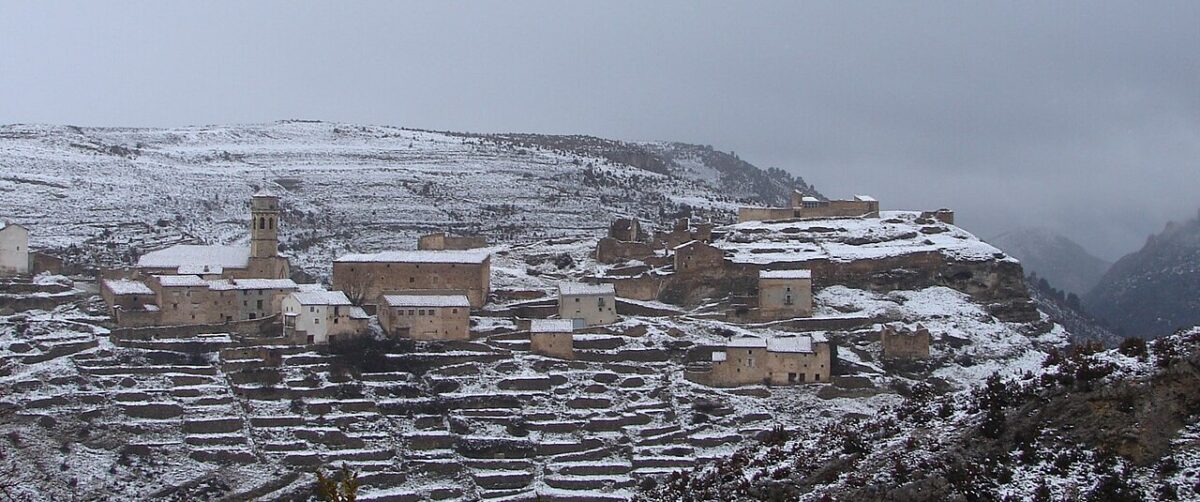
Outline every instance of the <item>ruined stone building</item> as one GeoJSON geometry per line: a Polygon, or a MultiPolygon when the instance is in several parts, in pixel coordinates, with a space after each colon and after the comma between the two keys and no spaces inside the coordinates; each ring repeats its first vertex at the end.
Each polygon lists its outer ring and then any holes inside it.
{"type": "Polygon", "coordinates": [[[767,320],[789,319],[799,317],[811,317],[813,312],[812,297],[812,282],[810,269],[792,270],[760,271],[758,277],[758,298],[759,318],[767,320]]]}
{"type": "Polygon", "coordinates": [[[724,252],[718,248],[701,241],[693,240],[675,247],[673,250],[674,254],[674,266],[676,274],[684,274],[709,270],[720,269],[724,264],[724,252]]]}
{"type": "Polygon", "coordinates": [[[563,359],[574,359],[573,342],[574,321],[567,319],[533,319],[530,324],[530,349],[532,353],[563,359]]]}
{"type": "Polygon", "coordinates": [[[418,239],[418,250],[467,250],[487,247],[487,241],[483,236],[475,235],[468,235],[464,236],[456,235],[449,235],[444,232],[438,232],[421,236],[418,239]]]}
{"type": "Polygon", "coordinates": [[[420,250],[416,251],[391,251],[369,254],[350,254],[337,258],[333,265],[333,289],[343,291],[353,301],[376,306],[381,295],[396,292],[410,292],[426,290],[462,290],[470,300],[470,307],[479,308],[486,304],[490,291],[490,252],[482,250],[447,250],[441,251],[420,250]]]}
{"type": "Polygon", "coordinates": [[[883,349],[883,357],[893,359],[926,359],[930,357],[930,345],[931,339],[930,332],[922,325],[918,324],[914,330],[902,324],[884,324],[880,332],[880,339],[883,349]]]}
{"type": "Polygon", "coordinates": [[[368,330],[369,317],[363,309],[352,304],[345,294],[339,291],[298,291],[288,295],[282,299],[283,336],[294,343],[324,344],[361,336],[368,330]]]}
{"type": "Polygon", "coordinates": [[[561,319],[573,320],[576,327],[583,327],[604,325],[613,323],[617,321],[615,287],[611,284],[598,284],[564,283],[559,285],[559,315],[561,319]]]}
{"type": "Polygon", "coordinates": [[[469,340],[470,310],[472,306],[467,296],[461,292],[409,292],[381,295],[378,301],[377,316],[384,332],[391,336],[412,338],[418,340],[469,340]]]}
{"type": "Polygon", "coordinates": [[[29,241],[29,233],[28,229],[19,224],[5,222],[0,219],[0,276],[11,275],[29,275],[31,268],[29,241]]]}
{"type": "Polygon", "coordinates": [[[251,197],[250,246],[196,245],[177,245],[144,254],[139,259],[135,268],[139,276],[166,275],[199,275],[206,278],[245,279],[253,278],[282,279],[290,277],[289,260],[278,253],[278,234],[280,222],[279,197],[263,189],[251,197]]]}
{"type": "Polygon", "coordinates": [[[790,334],[770,337],[744,335],[733,338],[726,345],[723,351],[713,351],[711,369],[703,372],[689,372],[687,378],[702,384],[719,387],[730,387],[755,384],[786,385],[792,384],[829,382],[832,365],[831,351],[827,338],[821,334],[790,334]]]}

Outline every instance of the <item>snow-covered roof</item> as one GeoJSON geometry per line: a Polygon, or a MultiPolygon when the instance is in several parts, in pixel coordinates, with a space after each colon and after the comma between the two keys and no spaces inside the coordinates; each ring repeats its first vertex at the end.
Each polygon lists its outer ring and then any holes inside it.
{"type": "Polygon", "coordinates": [[[369,319],[369,316],[363,308],[354,306],[349,309],[349,317],[353,319],[369,319]]]}
{"type": "Polygon", "coordinates": [[[798,269],[794,270],[763,270],[759,272],[759,279],[811,279],[811,270],[807,269],[798,269]]]}
{"type": "Polygon", "coordinates": [[[490,252],[485,250],[420,250],[418,251],[387,251],[369,254],[348,254],[337,258],[334,262],[349,262],[353,263],[372,262],[415,263],[446,263],[481,264],[490,257],[490,252]]]}
{"type": "Polygon", "coordinates": [[[873,197],[868,195],[854,195],[854,198],[859,201],[866,202],[874,202],[878,201],[873,197]]]}
{"type": "Polygon", "coordinates": [[[711,355],[711,360],[714,362],[722,362],[727,360],[727,353],[722,351],[714,351],[711,355]]]}
{"type": "Polygon", "coordinates": [[[153,291],[143,282],[124,279],[110,279],[104,281],[104,285],[115,295],[152,295],[153,291]]]}
{"type": "Polygon", "coordinates": [[[217,280],[209,281],[210,289],[217,290],[255,290],[278,289],[297,289],[296,283],[290,279],[235,279],[231,280],[217,280]]]}
{"type": "Polygon", "coordinates": [[[560,295],[615,295],[615,289],[614,285],[610,283],[598,284],[572,283],[560,283],[558,287],[560,295]]]}
{"type": "Polygon", "coordinates": [[[571,333],[574,329],[574,324],[572,320],[568,319],[533,319],[530,325],[530,332],[535,333],[571,333]]]}
{"type": "Polygon", "coordinates": [[[383,300],[387,305],[395,307],[460,307],[469,308],[470,304],[466,295],[460,294],[391,294],[383,296],[383,300]]]}
{"type": "Polygon", "coordinates": [[[767,347],[767,340],[759,336],[745,335],[741,335],[729,340],[726,347],[741,348],[763,348],[767,347]]]}
{"type": "Polygon", "coordinates": [[[297,284],[298,291],[305,292],[321,292],[326,291],[325,285],[318,283],[312,283],[310,284],[297,284]]]}
{"type": "Polygon", "coordinates": [[[137,266],[144,268],[177,268],[185,266],[207,265],[228,268],[244,268],[248,266],[250,254],[250,249],[246,247],[211,245],[176,245],[167,248],[147,253],[139,258],[137,266]]]}
{"type": "Polygon", "coordinates": [[[279,198],[279,195],[277,194],[266,185],[264,185],[256,191],[251,197],[266,197],[279,198]]]}
{"type": "Polygon", "coordinates": [[[791,336],[775,337],[767,339],[767,351],[772,352],[797,353],[813,353],[812,341],[812,337],[796,335],[798,336],[791,336]]]}
{"type": "Polygon", "coordinates": [[[166,287],[205,287],[209,286],[209,282],[195,275],[155,275],[161,286],[166,287]]]}
{"type": "Polygon", "coordinates": [[[307,292],[296,292],[291,294],[291,297],[296,299],[302,305],[329,305],[333,306],[352,305],[347,296],[342,291],[309,291],[307,292]]]}
{"type": "Polygon", "coordinates": [[[803,202],[819,202],[819,199],[815,197],[809,196],[805,196],[801,198],[803,202]]]}
{"type": "Polygon", "coordinates": [[[181,275],[218,275],[223,273],[224,268],[220,265],[198,264],[185,264],[178,267],[177,273],[181,275]]]}
{"type": "Polygon", "coordinates": [[[697,240],[693,240],[686,242],[676,246],[671,249],[678,250],[687,247],[688,247],[699,242],[701,242],[697,240]]]}

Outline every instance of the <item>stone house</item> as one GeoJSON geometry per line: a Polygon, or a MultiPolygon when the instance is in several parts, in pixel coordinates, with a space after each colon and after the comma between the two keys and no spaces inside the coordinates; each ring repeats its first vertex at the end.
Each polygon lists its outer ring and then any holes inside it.
{"type": "Polygon", "coordinates": [[[430,290],[460,290],[465,292],[472,308],[479,308],[486,304],[490,291],[490,253],[485,250],[451,250],[439,251],[425,250],[421,251],[390,251],[371,254],[350,254],[337,258],[333,265],[333,289],[345,292],[351,300],[368,305],[375,305],[384,293],[430,290]]]}
{"type": "Polygon", "coordinates": [[[165,275],[200,275],[206,278],[245,279],[253,278],[284,279],[290,277],[290,267],[288,259],[278,253],[278,234],[280,218],[279,197],[263,189],[251,197],[251,246],[193,245],[177,245],[147,253],[139,257],[136,270],[140,276],[165,275]]]}
{"type": "Polygon", "coordinates": [[[369,317],[363,309],[352,304],[345,294],[339,291],[298,291],[289,294],[283,298],[281,305],[283,320],[283,336],[295,343],[324,344],[359,336],[367,331],[369,317]]]}
{"type": "Polygon", "coordinates": [[[160,320],[160,313],[156,294],[145,282],[126,279],[110,279],[101,281],[100,295],[109,308],[109,314],[117,325],[123,327],[140,327],[154,325],[160,320]]]}
{"type": "Polygon", "coordinates": [[[470,338],[469,332],[471,303],[467,296],[461,292],[442,292],[423,293],[411,292],[381,295],[378,301],[377,315],[381,326],[386,334],[392,336],[412,338],[418,340],[466,340],[470,338]]]}
{"type": "Polygon", "coordinates": [[[784,385],[829,382],[832,363],[831,352],[828,341],[823,334],[790,334],[781,336],[768,337],[749,335],[738,336],[730,340],[722,351],[713,351],[711,368],[708,372],[689,373],[688,378],[703,384],[719,387],[730,387],[755,384],[784,385]]]}
{"type": "Polygon", "coordinates": [[[530,324],[530,349],[532,353],[563,359],[574,359],[573,348],[573,340],[574,322],[569,319],[533,319],[530,324]]]}
{"type": "Polygon", "coordinates": [[[29,232],[27,228],[19,224],[0,221],[0,276],[11,275],[28,275],[31,271],[31,267],[29,244],[29,232]]]}
{"type": "Polygon", "coordinates": [[[289,294],[298,291],[299,286],[290,279],[223,279],[209,281],[209,294],[214,306],[213,312],[217,317],[214,322],[230,322],[238,320],[250,320],[264,318],[280,314],[282,310],[281,305],[283,298],[289,294]]]}
{"type": "Polygon", "coordinates": [[[195,275],[156,275],[148,282],[148,286],[156,292],[156,301],[159,307],[159,318],[155,325],[176,325],[209,324],[222,321],[226,312],[237,310],[232,304],[228,307],[214,303],[209,296],[209,282],[195,275]],[[216,312],[219,307],[222,312],[216,312]]]}
{"type": "Polygon", "coordinates": [[[790,270],[760,271],[758,277],[758,298],[759,318],[766,320],[775,320],[802,317],[811,317],[813,309],[812,302],[812,282],[810,270],[790,270]]]}
{"type": "Polygon", "coordinates": [[[926,359],[930,357],[930,347],[931,339],[930,332],[923,325],[919,324],[913,330],[902,324],[884,324],[880,331],[880,339],[883,349],[883,357],[893,359],[926,359]]]}
{"type": "Polygon", "coordinates": [[[705,242],[694,240],[674,247],[674,270],[678,275],[722,268],[724,264],[724,251],[705,242]]]}
{"type": "Polygon", "coordinates": [[[563,283],[559,286],[558,296],[559,304],[559,317],[563,319],[572,320],[577,328],[604,325],[613,323],[617,321],[615,287],[610,283],[601,284],[563,283]]]}

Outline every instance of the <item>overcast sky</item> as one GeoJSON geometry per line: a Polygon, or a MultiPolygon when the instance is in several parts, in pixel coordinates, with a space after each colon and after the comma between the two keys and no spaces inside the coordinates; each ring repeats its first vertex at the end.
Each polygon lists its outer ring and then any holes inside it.
{"type": "Polygon", "coordinates": [[[1195,217],[1200,199],[1200,2],[1039,2],[945,3],[883,2],[526,2],[60,2],[0,0],[0,123],[28,122],[102,126],[165,126],[260,122],[298,118],[481,132],[583,133],[622,139],[685,141],[731,150],[760,167],[777,166],[801,175],[829,197],[874,193],[886,208],[955,208],[961,225],[985,238],[1022,225],[1044,225],[1077,240],[1101,257],[1113,259],[1138,247],[1169,220],[1195,217]]]}

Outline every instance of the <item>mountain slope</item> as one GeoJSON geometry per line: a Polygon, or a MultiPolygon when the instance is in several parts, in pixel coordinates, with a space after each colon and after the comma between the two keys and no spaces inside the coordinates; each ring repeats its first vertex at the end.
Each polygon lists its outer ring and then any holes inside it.
{"type": "Polygon", "coordinates": [[[1098,317],[1107,321],[1125,336],[1155,337],[1169,333],[1182,326],[1194,325],[1200,321],[1200,216],[1181,224],[1172,222],[1160,233],[1149,238],[1143,248],[1118,260],[1092,291],[1084,297],[1084,305],[1098,317]]]}
{"type": "Polygon", "coordinates": [[[1081,246],[1068,238],[1044,228],[1019,228],[986,240],[1021,261],[1026,273],[1035,273],[1045,278],[1055,287],[1081,295],[1091,290],[1112,264],[1094,256],[1081,246]]]}
{"type": "Polygon", "coordinates": [[[418,234],[436,230],[478,231],[497,241],[595,233],[616,216],[636,216],[653,223],[685,215],[726,220],[744,200],[778,202],[792,186],[808,186],[779,171],[765,171],[705,147],[627,143],[591,138],[525,135],[493,136],[432,132],[391,127],[291,121],[268,124],[154,129],[13,125],[0,127],[0,214],[30,226],[35,246],[66,250],[67,257],[79,263],[127,264],[145,250],[176,242],[233,243],[247,239],[244,224],[247,199],[257,185],[276,184],[285,190],[282,244],[303,271],[323,275],[332,256],[349,250],[366,251],[409,246],[418,234]]]}

